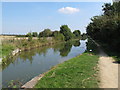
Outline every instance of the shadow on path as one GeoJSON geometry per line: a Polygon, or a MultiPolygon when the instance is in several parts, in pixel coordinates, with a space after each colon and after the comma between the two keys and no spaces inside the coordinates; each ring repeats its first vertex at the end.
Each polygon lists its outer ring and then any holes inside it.
{"type": "Polygon", "coordinates": [[[98,56],[99,54],[99,65],[98,66],[100,71],[99,72],[100,82],[99,87],[102,88],[118,88],[118,64],[113,62],[115,62],[115,60],[113,58],[108,56],[103,50],[100,45],[93,40],[93,42],[97,45],[99,53],[98,56]]]}

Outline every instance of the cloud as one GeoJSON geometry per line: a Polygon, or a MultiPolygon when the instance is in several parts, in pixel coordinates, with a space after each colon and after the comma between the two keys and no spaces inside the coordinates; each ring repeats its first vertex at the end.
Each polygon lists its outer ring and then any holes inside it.
{"type": "Polygon", "coordinates": [[[64,8],[60,8],[58,11],[61,13],[67,14],[71,14],[76,13],[80,11],[78,8],[68,7],[62,7],[64,8]]]}

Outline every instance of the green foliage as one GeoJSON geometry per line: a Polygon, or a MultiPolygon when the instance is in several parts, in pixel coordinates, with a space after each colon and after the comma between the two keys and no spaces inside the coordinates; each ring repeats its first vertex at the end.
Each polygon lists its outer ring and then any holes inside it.
{"type": "Polygon", "coordinates": [[[32,41],[32,37],[33,35],[31,32],[27,33],[26,37],[27,36],[28,37],[28,41],[32,41]]]}
{"type": "Polygon", "coordinates": [[[52,35],[56,40],[59,40],[64,41],[64,37],[65,38],[63,34],[58,31],[54,31],[52,35]]]}
{"type": "Polygon", "coordinates": [[[12,51],[15,49],[14,45],[8,44],[2,44],[2,46],[1,50],[2,48],[1,52],[2,50],[2,55],[3,57],[9,55],[11,52],[12,51]]]}
{"type": "Polygon", "coordinates": [[[26,35],[16,35],[16,37],[26,37],[26,35]]]}
{"type": "Polygon", "coordinates": [[[54,69],[53,69],[49,72],[39,81],[38,82],[35,87],[36,88],[97,88],[98,86],[98,82],[96,78],[97,74],[96,73],[97,69],[95,68],[97,63],[98,63],[98,56],[89,54],[87,53],[83,53],[85,54],[80,55],[69,60],[64,62],[65,63],[60,64],[54,69]]]}
{"type": "Polygon", "coordinates": [[[32,36],[32,33],[30,32],[26,34],[26,37],[28,37],[32,36]]]}
{"type": "Polygon", "coordinates": [[[105,3],[103,7],[102,5],[103,9],[102,10],[104,11],[104,15],[106,15],[111,16],[109,15],[113,14],[113,6],[109,3],[105,3]]]}
{"type": "Polygon", "coordinates": [[[110,49],[115,51],[120,52],[120,47],[119,49],[120,41],[120,14],[119,16],[120,12],[120,2],[116,3],[118,2],[114,3],[112,4],[114,5],[109,4],[105,4],[103,8],[104,14],[100,16],[96,16],[91,19],[93,21],[88,25],[87,30],[87,34],[91,36],[92,38],[108,45],[109,48],[110,46],[110,49]]]}
{"type": "Polygon", "coordinates": [[[99,53],[99,49],[97,45],[96,45],[94,41],[93,43],[93,40],[89,38],[88,37],[88,41],[86,43],[87,49],[86,47],[86,52],[89,52],[95,55],[98,55],[99,53]],[[90,51],[91,50],[93,51],[90,51]]]}
{"type": "Polygon", "coordinates": [[[67,25],[62,25],[60,28],[60,33],[62,33],[64,35],[65,39],[65,41],[67,41],[71,39],[72,39],[73,35],[70,29],[67,25]]]}
{"type": "Polygon", "coordinates": [[[66,42],[68,43],[64,44],[64,47],[60,49],[60,55],[63,57],[67,56],[69,53],[72,47],[72,43],[70,42],[66,42]]]}
{"type": "Polygon", "coordinates": [[[32,41],[32,36],[29,36],[28,39],[28,41],[32,41]]]}
{"type": "Polygon", "coordinates": [[[86,40],[87,38],[87,34],[83,33],[81,36],[81,40],[86,40]]]}
{"type": "Polygon", "coordinates": [[[39,33],[39,37],[51,37],[52,35],[52,31],[49,29],[44,29],[44,31],[39,33]]]}
{"type": "Polygon", "coordinates": [[[74,47],[76,47],[80,46],[81,43],[78,41],[74,41],[74,45],[73,43],[74,47]]]}
{"type": "Polygon", "coordinates": [[[36,32],[32,32],[32,36],[35,37],[39,36],[38,35],[38,33],[36,32]]]}
{"type": "Polygon", "coordinates": [[[73,33],[75,37],[76,38],[80,38],[81,36],[81,32],[79,30],[75,30],[73,33]]]}

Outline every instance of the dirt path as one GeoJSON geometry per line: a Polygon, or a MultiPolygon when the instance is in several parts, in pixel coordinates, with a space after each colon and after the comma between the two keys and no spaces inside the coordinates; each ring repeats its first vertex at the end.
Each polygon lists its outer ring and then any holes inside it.
{"type": "Polygon", "coordinates": [[[99,87],[102,88],[118,88],[118,64],[113,63],[114,59],[113,61],[113,58],[109,57],[102,56],[104,57],[100,57],[99,60],[100,75],[100,83],[99,87]]]}
{"type": "Polygon", "coordinates": [[[96,45],[98,46],[99,50],[99,57],[100,55],[99,60],[99,67],[100,73],[99,71],[100,77],[100,82],[99,87],[102,88],[118,88],[118,64],[113,62],[116,61],[111,57],[108,56],[101,48],[97,43],[96,45]]]}

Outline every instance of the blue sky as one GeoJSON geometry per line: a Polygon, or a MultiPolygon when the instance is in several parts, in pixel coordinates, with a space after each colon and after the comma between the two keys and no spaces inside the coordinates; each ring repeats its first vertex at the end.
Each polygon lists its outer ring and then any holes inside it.
{"type": "Polygon", "coordinates": [[[31,31],[38,32],[40,32],[47,28],[51,29],[52,31],[57,30],[59,30],[60,26],[66,24],[71,28],[71,31],[77,30],[81,30],[81,32],[85,32],[86,27],[90,21],[90,18],[96,15],[98,15],[102,14],[102,5],[105,3],[101,2],[3,2],[2,5],[2,22],[3,26],[2,33],[13,34],[24,34],[31,31]]]}

